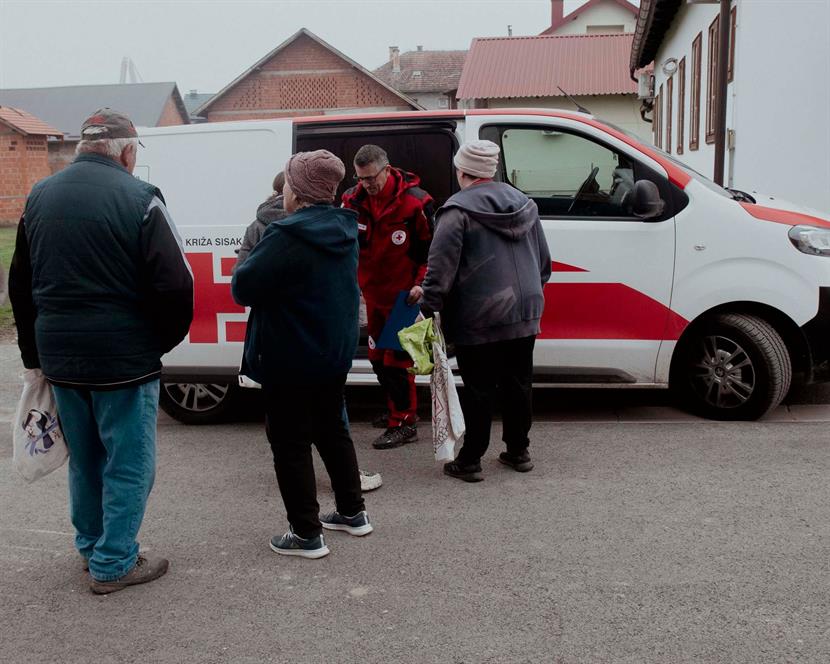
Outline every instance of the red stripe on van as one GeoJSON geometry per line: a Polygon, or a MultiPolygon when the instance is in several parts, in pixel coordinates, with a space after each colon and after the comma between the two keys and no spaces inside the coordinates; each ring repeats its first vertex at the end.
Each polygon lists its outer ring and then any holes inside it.
{"type": "Polygon", "coordinates": [[[552,261],[552,272],[587,272],[589,271],[582,268],[559,262],[552,261]]]}
{"type": "Polygon", "coordinates": [[[641,340],[677,340],[689,322],[661,303],[639,291],[620,283],[550,283],[545,286],[545,309],[541,322],[541,339],[618,339],[641,340]]]}
{"type": "Polygon", "coordinates": [[[433,110],[431,111],[409,111],[382,113],[363,113],[336,115],[303,116],[292,118],[293,123],[298,124],[329,123],[364,121],[398,119],[412,119],[435,118],[460,119],[464,117],[464,110],[433,110]]]}
{"type": "Polygon", "coordinates": [[[814,216],[792,211],[782,210],[744,202],[739,203],[751,216],[761,220],[793,226],[800,225],[809,225],[827,228],[830,228],[830,221],[814,216]]]}

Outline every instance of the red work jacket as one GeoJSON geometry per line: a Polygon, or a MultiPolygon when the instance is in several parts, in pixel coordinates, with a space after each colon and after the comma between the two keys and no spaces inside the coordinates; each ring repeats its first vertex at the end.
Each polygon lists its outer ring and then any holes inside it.
{"type": "Polygon", "coordinates": [[[358,211],[358,234],[360,249],[358,273],[359,283],[368,307],[391,308],[399,292],[421,284],[426,274],[427,262],[433,227],[433,198],[418,186],[420,181],[417,175],[391,167],[389,176],[394,182],[391,198],[376,218],[372,213],[368,194],[360,183],[345,192],[342,197],[343,206],[358,211]]]}

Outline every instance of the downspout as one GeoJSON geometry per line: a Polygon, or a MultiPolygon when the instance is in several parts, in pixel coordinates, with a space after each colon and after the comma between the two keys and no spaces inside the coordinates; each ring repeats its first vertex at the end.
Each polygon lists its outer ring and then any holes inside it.
{"type": "Polygon", "coordinates": [[[720,0],[718,60],[716,102],[715,135],[714,182],[722,186],[724,182],[724,172],[726,139],[728,68],[731,0],[720,0]]]}
{"type": "MultiPolygon", "coordinates": [[[[647,31],[645,27],[646,23],[650,23],[651,15],[653,11],[652,0],[641,0],[635,33],[633,48],[636,49],[636,59],[633,51],[629,71],[631,80],[639,85],[640,81],[635,74],[637,62],[642,53],[643,45],[641,41],[647,31]]],[[[641,119],[647,123],[653,123],[653,118],[647,117],[647,114],[653,112],[654,108],[654,102],[653,98],[647,98],[642,100],[639,112],[641,119]]]]}

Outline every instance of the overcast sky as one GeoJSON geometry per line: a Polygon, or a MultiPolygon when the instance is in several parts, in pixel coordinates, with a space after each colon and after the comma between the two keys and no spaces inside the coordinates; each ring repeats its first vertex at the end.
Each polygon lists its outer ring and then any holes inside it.
{"type": "MultiPolygon", "coordinates": [[[[119,83],[121,59],[130,56],[144,82],[175,81],[183,94],[194,88],[206,93],[219,90],[301,27],[307,28],[370,70],[386,62],[389,45],[398,45],[403,53],[421,43],[425,49],[467,49],[473,36],[506,36],[509,23],[515,35],[536,35],[550,25],[550,0],[263,0],[259,1],[201,0],[105,0],[0,0],[0,88],[119,83]]],[[[580,0],[565,0],[566,13],[584,3],[580,0]]]]}

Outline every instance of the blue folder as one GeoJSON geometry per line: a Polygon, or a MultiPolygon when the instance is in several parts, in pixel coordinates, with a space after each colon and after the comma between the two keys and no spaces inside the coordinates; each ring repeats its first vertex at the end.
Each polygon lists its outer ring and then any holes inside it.
{"type": "Polygon", "coordinates": [[[384,327],[376,344],[376,348],[403,351],[398,339],[397,334],[400,330],[410,326],[414,323],[419,313],[420,309],[417,303],[410,305],[406,302],[409,291],[401,291],[398,295],[384,327]]]}

